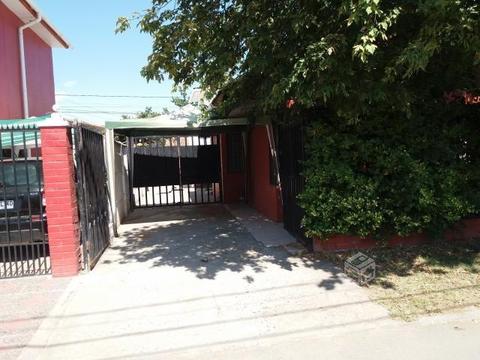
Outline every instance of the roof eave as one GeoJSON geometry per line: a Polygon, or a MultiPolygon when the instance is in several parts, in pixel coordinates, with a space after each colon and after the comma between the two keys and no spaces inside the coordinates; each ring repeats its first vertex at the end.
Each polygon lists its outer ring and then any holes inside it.
{"type": "Polygon", "coordinates": [[[22,22],[26,23],[34,19],[40,14],[43,17],[40,23],[32,27],[32,30],[47,44],[52,47],[63,48],[67,49],[71,47],[69,42],[41,12],[32,0],[1,0],[22,22]]]}

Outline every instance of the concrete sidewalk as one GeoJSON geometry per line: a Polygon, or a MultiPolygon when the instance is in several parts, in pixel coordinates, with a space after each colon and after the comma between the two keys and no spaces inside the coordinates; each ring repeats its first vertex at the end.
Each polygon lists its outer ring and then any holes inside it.
{"type": "Polygon", "coordinates": [[[24,347],[28,344],[43,321],[49,314],[69,284],[70,279],[55,279],[50,276],[35,276],[30,277],[0,280],[0,301],[1,305],[0,314],[0,359],[5,360],[13,360],[17,358],[24,347]]]}
{"type": "MultiPolygon", "coordinates": [[[[336,360],[403,360],[407,359],[426,360],[478,360],[480,356],[480,309],[468,309],[461,313],[457,313],[447,316],[442,315],[423,319],[409,323],[398,323],[373,329],[368,329],[329,336],[312,334],[269,339],[265,339],[260,343],[254,344],[244,343],[242,347],[233,348],[226,346],[210,347],[204,351],[192,350],[162,354],[162,358],[181,360],[194,360],[225,359],[234,360],[257,359],[269,360],[284,359],[294,360],[298,359],[307,360],[329,359],[336,360]]],[[[123,357],[130,359],[158,359],[160,354],[142,354],[142,357],[132,356],[123,357]]]]}
{"type": "Polygon", "coordinates": [[[231,351],[244,348],[246,343],[254,348],[276,339],[282,342],[310,336],[330,336],[377,328],[394,324],[383,307],[370,301],[365,291],[349,280],[336,268],[328,263],[292,257],[279,247],[267,248],[258,242],[220,205],[201,206],[137,211],[121,229],[122,236],[115,241],[92,272],[75,278],[63,297],[22,354],[22,359],[113,359],[146,357],[168,359],[185,352],[205,356],[212,349],[225,346],[231,351]]]}

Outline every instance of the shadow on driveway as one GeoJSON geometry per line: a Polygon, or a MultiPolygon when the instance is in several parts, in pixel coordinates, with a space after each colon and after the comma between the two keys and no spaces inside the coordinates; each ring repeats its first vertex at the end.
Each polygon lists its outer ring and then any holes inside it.
{"type": "Polygon", "coordinates": [[[326,262],[291,256],[281,247],[266,247],[255,240],[245,228],[238,223],[222,205],[137,209],[120,229],[121,237],[115,240],[93,271],[76,279],[63,305],[48,317],[35,338],[22,353],[25,359],[143,358],[176,358],[170,354],[187,351],[196,355],[207,354],[213,346],[234,347],[257,341],[278,341],[282,339],[321,333],[326,335],[376,327],[389,322],[388,313],[381,307],[372,303],[364,291],[346,278],[339,269],[326,262]]]}
{"type": "MultiPolygon", "coordinates": [[[[119,255],[114,258],[102,260],[103,264],[122,264],[136,262],[145,263],[152,267],[165,266],[182,267],[195,274],[198,278],[214,279],[219,272],[224,271],[240,272],[249,267],[255,273],[263,272],[269,265],[274,264],[285,270],[290,271],[299,266],[320,269],[332,273],[332,278],[323,282],[318,285],[327,289],[333,289],[337,283],[342,283],[338,268],[328,263],[301,258],[293,258],[281,247],[267,248],[255,240],[245,228],[236,220],[229,213],[222,205],[199,205],[195,206],[157,208],[153,209],[140,209],[133,212],[127,221],[121,228],[121,240],[111,247],[119,255]]],[[[255,282],[254,276],[245,276],[245,282],[255,282]]]]}

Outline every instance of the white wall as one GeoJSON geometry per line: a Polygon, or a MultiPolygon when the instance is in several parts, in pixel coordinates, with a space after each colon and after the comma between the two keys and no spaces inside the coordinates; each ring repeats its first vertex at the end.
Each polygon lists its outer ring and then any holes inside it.
{"type": "Polygon", "coordinates": [[[129,203],[130,199],[129,196],[128,173],[128,164],[127,160],[126,151],[125,152],[126,147],[115,141],[115,149],[114,153],[115,159],[115,197],[117,212],[117,223],[120,224],[125,218],[128,214],[129,210],[129,203]]]}

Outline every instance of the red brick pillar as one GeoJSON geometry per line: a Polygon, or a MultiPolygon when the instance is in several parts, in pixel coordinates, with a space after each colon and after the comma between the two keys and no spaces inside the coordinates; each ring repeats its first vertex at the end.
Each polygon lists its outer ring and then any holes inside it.
{"type": "Polygon", "coordinates": [[[68,123],[54,116],[40,127],[43,164],[44,186],[50,256],[53,277],[78,275],[80,268],[80,249],[78,215],[76,193],[74,178],[74,166],[73,162],[71,129],[68,123]]]}

